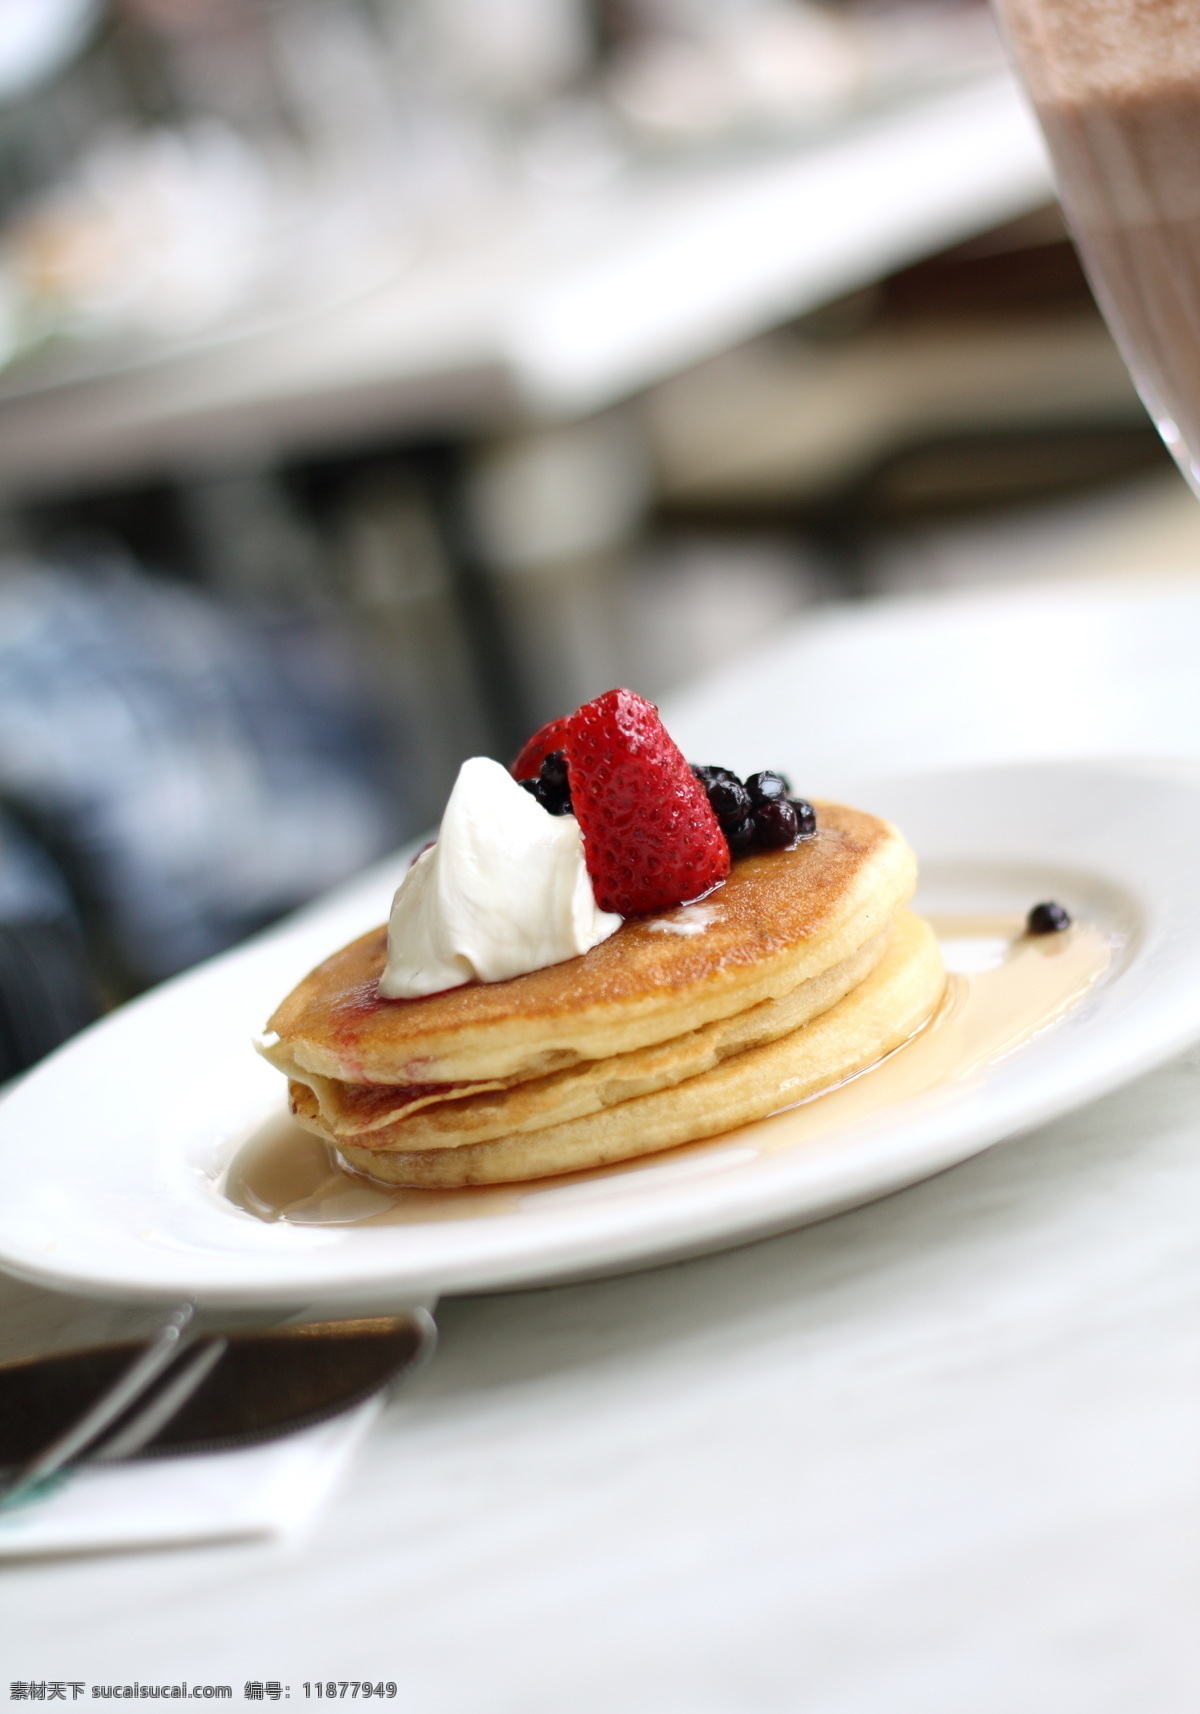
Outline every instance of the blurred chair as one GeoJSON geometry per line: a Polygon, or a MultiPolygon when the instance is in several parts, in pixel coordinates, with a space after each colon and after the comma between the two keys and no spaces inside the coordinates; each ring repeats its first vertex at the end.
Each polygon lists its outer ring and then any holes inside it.
{"type": "Polygon", "coordinates": [[[362,693],[352,662],[327,624],[310,610],[227,606],[193,589],[148,577],[127,562],[111,556],[65,565],[10,563],[0,571],[0,791],[60,867],[80,914],[94,966],[110,996],[118,998],[217,952],[356,871],[395,841],[401,826],[389,736],[362,693]]]}
{"type": "Polygon", "coordinates": [[[57,866],[10,811],[0,810],[0,1083],[20,1073],[97,1016],[97,995],[88,960],[82,929],[69,887],[57,866]]]}

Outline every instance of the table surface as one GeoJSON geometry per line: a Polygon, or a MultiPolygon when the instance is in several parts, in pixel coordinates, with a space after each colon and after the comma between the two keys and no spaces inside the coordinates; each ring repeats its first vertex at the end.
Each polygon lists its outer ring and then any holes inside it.
{"type": "MultiPolygon", "coordinates": [[[[301,1545],[224,1547],[10,1568],[0,1574],[0,1675],[109,1682],[282,1680],[301,1701],[305,1679],[393,1678],[413,1714],[964,1714],[1192,1714],[1200,1691],[1195,1605],[1200,1579],[1200,1316],[1200,1049],[1121,1091],[908,1191],[799,1232],[709,1258],[598,1283],[443,1303],[441,1353],[389,1406],[340,1496],[301,1545]]],[[[1037,754],[1200,753],[1200,576],[1134,586],[1119,583],[889,603],[810,621],[679,702],[671,716],[684,745],[722,741],[720,760],[744,764],[778,741],[827,786],[878,766],[1037,754]],[[869,691],[829,702],[830,684],[851,670],[869,691]]],[[[101,1336],[128,1324],[128,1313],[0,1283],[0,1346],[6,1354],[101,1336]]]]}

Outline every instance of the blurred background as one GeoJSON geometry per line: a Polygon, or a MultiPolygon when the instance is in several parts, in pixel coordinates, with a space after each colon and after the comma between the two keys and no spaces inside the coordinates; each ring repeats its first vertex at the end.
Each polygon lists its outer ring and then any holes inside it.
{"type": "Polygon", "coordinates": [[[1043,151],[979,0],[0,0],[0,1077],[19,1070],[103,1008],[235,942],[435,821],[460,759],[475,752],[509,758],[534,726],[618,682],[667,697],[835,604],[893,601],[917,592],[1093,575],[1137,558],[1200,567],[1200,516],[1157,440],[1100,319],[1057,211],[1043,151]]]}

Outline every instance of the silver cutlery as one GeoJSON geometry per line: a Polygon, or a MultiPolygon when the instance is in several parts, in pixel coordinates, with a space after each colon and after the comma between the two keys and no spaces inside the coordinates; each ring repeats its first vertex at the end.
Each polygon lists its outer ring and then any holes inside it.
{"type": "Polygon", "coordinates": [[[30,1498],[60,1473],[82,1462],[105,1463],[138,1456],[163,1456],[247,1446],[306,1427],[352,1408],[428,1357],[437,1338],[433,1317],[421,1308],[396,1316],[320,1322],[245,1331],[200,1331],[195,1307],[187,1302],[172,1310],[145,1344],[126,1343],[0,1364],[0,1508],[9,1508],[30,1498]]]}

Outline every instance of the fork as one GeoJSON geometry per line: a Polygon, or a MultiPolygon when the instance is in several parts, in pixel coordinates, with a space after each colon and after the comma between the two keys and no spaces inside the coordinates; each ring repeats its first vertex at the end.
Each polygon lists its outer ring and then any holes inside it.
{"type": "Polygon", "coordinates": [[[120,1346],[0,1366],[0,1401],[10,1407],[0,1440],[0,1462],[15,1466],[6,1483],[0,1478],[0,1510],[12,1507],[40,1492],[55,1475],[83,1459],[106,1464],[147,1452],[151,1455],[218,1450],[254,1444],[315,1423],[353,1407],[429,1356],[436,1342],[436,1324],[427,1309],[417,1307],[392,1316],[317,1322],[199,1337],[195,1327],[196,1307],[190,1300],[173,1309],[143,1347],[113,1373],[113,1363],[126,1355],[120,1346]],[[38,1428],[47,1419],[52,1439],[38,1450],[38,1428]],[[71,1423],[70,1416],[98,1386],[98,1395],[71,1423]],[[229,1361],[212,1375],[226,1353],[229,1361]],[[199,1392],[211,1375],[214,1385],[199,1392]]]}
{"type": "Polygon", "coordinates": [[[75,1423],[17,1471],[0,1490],[0,1509],[12,1508],[29,1498],[58,1472],[90,1451],[93,1461],[110,1462],[135,1455],[178,1412],[206,1378],[229,1345],[226,1337],[213,1336],[198,1345],[173,1378],[102,1445],[97,1445],[124,1414],[144,1398],[189,1346],[196,1306],[186,1301],[169,1315],[133,1362],[75,1423]]]}

